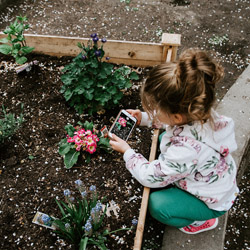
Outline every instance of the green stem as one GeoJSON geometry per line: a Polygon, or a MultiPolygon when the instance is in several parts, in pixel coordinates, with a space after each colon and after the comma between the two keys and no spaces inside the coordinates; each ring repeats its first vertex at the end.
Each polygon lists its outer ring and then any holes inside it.
{"type": "Polygon", "coordinates": [[[126,230],[132,230],[132,228],[121,228],[116,230],[115,230],[108,233],[109,234],[115,233],[119,231],[126,230]]]}
{"type": "Polygon", "coordinates": [[[89,238],[87,237],[83,238],[85,239],[81,239],[79,250],[86,250],[87,244],[89,238]]]}

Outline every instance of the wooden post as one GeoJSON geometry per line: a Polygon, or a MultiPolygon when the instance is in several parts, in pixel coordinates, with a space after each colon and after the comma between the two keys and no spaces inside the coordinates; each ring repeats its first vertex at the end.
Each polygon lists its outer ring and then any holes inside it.
{"type": "MultiPolygon", "coordinates": [[[[145,221],[147,212],[148,202],[150,192],[150,188],[146,187],[144,187],[141,205],[137,228],[136,233],[136,235],[134,241],[134,246],[133,250],[140,250],[141,248],[143,236],[145,221]]],[[[150,162],[154,160],[155,160],[156,153],[158,140],[159,133],[159,129],[155,129],[154,132],[152,141],[150,154],[149,159],[150,162]]],[[[166,56],[166,60],[167,62],[172,61],[174,48],[168,48],[167,51],[166,56]]]]}
{"type": "MultiPolygon", "coordinates": [[[[171,61],[175,61],[177,56],[177,52],[178,48],[181,44],[181,35],[177,34],[163,33],[162,38],[161,44],[166,48],[165,50],[169,49],[167,48],[172,48],[172,54],[170,60],[171,61]]],[[[167,61],[166,59],[168,58],[164,57],[163,60],[167,61]]]]}
{"type": "MultiPolygon", "coordinates": [[[[146,187],[144,187],[141,205],[139,217],[138,222],[135,239],[134,240],[134,250],[139,250],[141,249],[143,234],[145,222],[146,215],[147,211],[149,194],[150,194],[150,188],[146,187]]],[[[150,155],[149,160],[150,162],[154,160],[155,158],[157,147],[159,133],[159,129],[155,129],[154,132],[151,147],[150,155]]]]}

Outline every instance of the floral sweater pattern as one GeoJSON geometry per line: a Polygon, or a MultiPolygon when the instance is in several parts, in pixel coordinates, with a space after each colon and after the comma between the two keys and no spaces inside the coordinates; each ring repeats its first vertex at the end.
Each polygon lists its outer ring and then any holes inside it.
{"type": "MultiPolygon", "coordinates": [[[[178,187],[192,194],[206,203],[209,208],[220,211],[228,210],[232,205],[239,191],[236,182],[236,178],[237,168],[233,159],[231,153],[237,149],[234,132],[234,123],[232,119],[224,116],[220,116],[213,110],[214,127],[212,128],[210,121],[202,125],[198,122],[189,125],[175,126],[176,127],[165,126],[166,132],[162,137],[160,145],[160,154],[158,159],[150,162],[142,155],[136,152],[132,149],[127,150],[124,155],[127,168],[131,173],[142,185],[153,188],[165,187],[170,184],[174,184],[178,187]]],[[[141,124],[143,126],[152,124],[146,113],[143,112],[141,124]]]]}

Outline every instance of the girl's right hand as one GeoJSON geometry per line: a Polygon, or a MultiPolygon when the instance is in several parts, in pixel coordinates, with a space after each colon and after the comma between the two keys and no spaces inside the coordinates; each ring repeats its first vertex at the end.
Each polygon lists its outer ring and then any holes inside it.
{"type": "Polygon", "coordinates": [[[131,115],[137,119],[137,123],[135,124],[140,125],[142,117],[142,113],[139,109],[135,110],[131,109],[127,109],[126,111],[131,114],[131,115]]]}

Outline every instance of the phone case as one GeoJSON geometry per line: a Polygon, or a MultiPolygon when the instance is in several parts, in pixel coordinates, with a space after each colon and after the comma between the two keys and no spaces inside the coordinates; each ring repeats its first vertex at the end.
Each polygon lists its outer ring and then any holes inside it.
{"type": "Polygon", "coordinates": [[[137,121],[137,119],[124,110],[121,110],[116,118],[115,122],[113,123],[111,128],[109,132],[109,134],[111,133],[116,135],[122,139],[126,141],[129,137],[137,121]]]}

